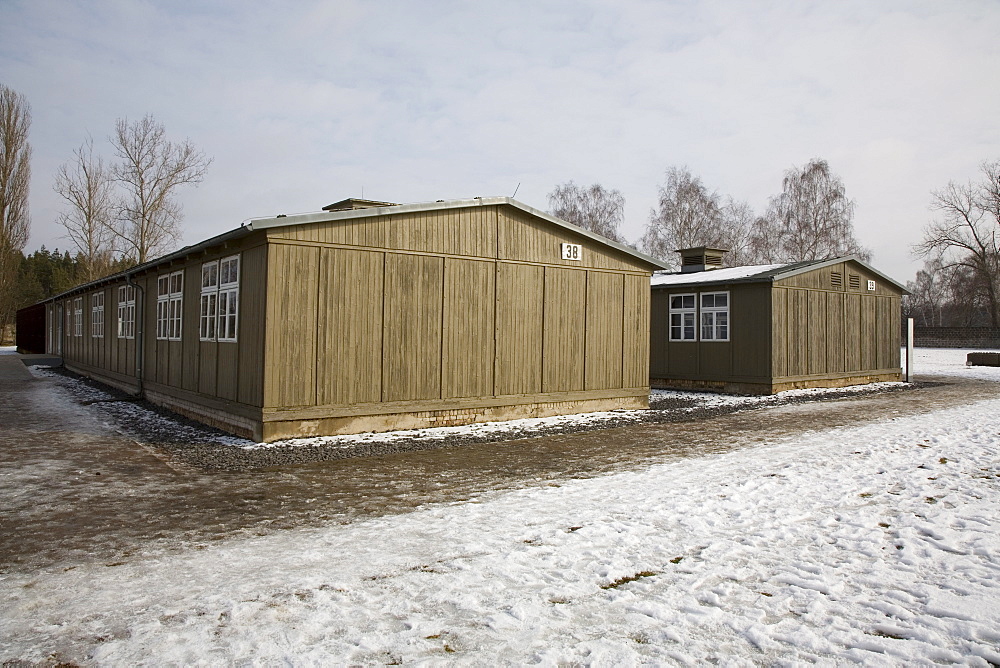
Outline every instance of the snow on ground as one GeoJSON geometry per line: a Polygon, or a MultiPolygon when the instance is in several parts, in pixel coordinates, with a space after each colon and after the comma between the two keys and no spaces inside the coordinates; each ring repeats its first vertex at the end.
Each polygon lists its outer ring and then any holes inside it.
{"type": "MultiPolygon", "coordinates": [[[[802,435],[634,471],[489,494],[467,502],[426,506],[408,514],[199,545],[169,553],[145,552],[117,562],[80,564],[39,573],[0,575],[5,606],[0,616],[0,659],[69,659],[102,665],[403,663],[518,664],[528,663],[789,665],[806,662],[884,665],[1000,665],[1000,401],[992,400],[925,415],[802,435]]],[[[965,375],[964,356],[930,351],[923,360],[943,373],[965,375]]],[[[1000,369],[981,369],[974,373],[1000,382],[1000,369]]]]}
{"type": "MultiPolygon", "coordinates": [[[[955,349],[933,348],[914,348],[914,373],[919,375],[950,376],[956,376],[989,380],[1000,380],[1000,368],[981,366],[965,366],[968,353],[990,351],[990,349],[955,349]]],[[[901,359],[905,360],[905,348],[901,359]]]]}

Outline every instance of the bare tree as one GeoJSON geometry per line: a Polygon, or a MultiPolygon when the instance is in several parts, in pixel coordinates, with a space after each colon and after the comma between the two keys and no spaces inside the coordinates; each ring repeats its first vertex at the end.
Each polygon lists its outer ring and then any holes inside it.
{"type": "Polygon", "coordinates": [[[924,268],[918,271],[914,281],[908,282],[906,287],[910,294],[904,296],[909,310],[908,317],[914,317],[922,326],[943,326],[945,322],[945,307],[949,300],[950,284],[949,277],[939,257],[925,261],[924,268]]]}
{"type": "Polygon", "coordinates": [[[985,302],[993,328],[1000,326],[1000,247],[998,240],[1000,220],[1000,162],[987,162],[980,165],[984,179],[978,183],[958,184],[952,181],[943,189],[932,193],[931,209],[938,214],[935,220],[925,228],[923,240],[913,248],[918,256],[940,256],[945,267],[961,267],[968,270],[970,281],[964,290],[968,294],[978,290],[985,302]]]}
{"type": "Polygon", "coordinates": [[[625,242],[619,231],[624,218],[625,199],[619,190],[608,190],[596,183],[588,187],[577,186],[572,180],[566,183],[557,185],[548,196],[550,211],[552,215],[612,240],[621,243],[625,242]]]}
{"type": "Polygon", "coordinates": [[[847,196],[843,181],[831,172],[827,161],[815,158],[801,169],[794,167],[785,172],[782,194],[771,198],[766,214],[756,221],[752,233],[754,254],[760,262],[790,262],[822,259],[846,255],[856,255],[865,260],[870,260],[871,251],[861,245],[855,237],[853,224],[854,204],[847,196]]]}
{"type": "Polygon", "coordinates": [[[711,191],[685,167],[681,168],[672,167],[667,170],[664,184],[660,186],[658,207],[652,210],[640,244],[645,252],[675,266],[679,263],[674,251],[688,247],[707,246],[736,252],[727,259],[727,264],[739,264],[745,260],[748,243],[749,222],[753,219],[752,211],[747,203],[726,198],[725,203],[716,191],[711,191]]]}
{"type": "Polygon", "coordinates": [[[56,174],[54,189],[67,203],[68,210],[60,214],[57,220],[65,229],[78,254],[80,265],[78,278],[85,283],[109,273],[114,263],[113,228],[115,209],[114,180],[110,169],[99,156],[93,154],[93,140],[89,137],[80,147],[74,150],[74,159],[60,166],[56,174]]]}
{"type": "Polygon", "coordinates": [[[4,338],[8,325],[12,322],[16,304],[14,285],[23,258],[22,251],[29,237],[30,225],[28,202],[31,148],[27,138],[31,121],[31,108],[25,97],[4,85],[0,84],[0,341],[4,338]]]}
{"type": "Polygon", "coordinates": [[[119,207],[118,221],[111,228],[124,253],[137,263],[142,263],[180,239],[179,221],[183,210],[175,198],[175,192],[180,186],[200,184],[211,161],[187,140],[177,143],[166,139],[164,126],[148,115],[139,121],[131,122],[126,119],[119,119],[111,139],[120,161],[113,169],[114,176],[125,192],[119,207]]]}
{"type": "Polygon", "coordinates": [[[726,258],[726,264],[730,266],[742,266],[754,264],[756,260],[752,250],[752,239],[751,234],[756,215],[748,202],[735,200],[727,195],[722,211],[724,224],[718,242],[721,247],[730,251],[726,258]]]}

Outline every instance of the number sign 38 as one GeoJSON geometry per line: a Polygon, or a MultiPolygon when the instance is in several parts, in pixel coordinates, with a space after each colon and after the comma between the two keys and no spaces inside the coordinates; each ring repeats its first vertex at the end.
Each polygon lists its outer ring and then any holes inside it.
{"type": "Polygon", "coordinates": [[[561,249],[562,259],[567,260],[574,260],[579,261],[581,258],[581,245],[577,244],[561,243],[561,249]]]}

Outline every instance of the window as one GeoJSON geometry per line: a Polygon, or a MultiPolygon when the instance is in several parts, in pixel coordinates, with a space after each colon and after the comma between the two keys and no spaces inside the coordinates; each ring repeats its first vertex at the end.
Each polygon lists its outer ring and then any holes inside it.
{"type": "Polygon", "coordinates": [[[81,337],[82,335],[83,314],[82,297],[76,297],[73,302],[73,333],[74,337],[81,337]]]}
{"type": "Polygon", "coordinates": [[[97,338],[104,338],[104,292],[99,292],[91,295],[92,316],[91,321],[91,336],[97,338]]]}
{"type": "Polygon", "coordinates": [[[239,283],[239,255],[208,263],[202,265],[202,275],[199,317],[199,336],[201,340],[212,341],[235,342],[237,338],[239,283]]]}
{"type": "Polygon", "coordinates": [[[729,293],[724,291],[717,293],[704,293],[700,294],[701,304],[701,337],[703,341],[729,341],[728,321],[729,305],[728,301],[729,293]]]}
{"type": "Polygon", "coordinates": [[[126,285],[118,287],[118,337],[123,338],[130,339],[134,338],[135,311],[135,298],[136,292],[134,286],[126,285]]]}
{"type": "Polygon", "coordinates": [[[72,332],[73,320],[71,304],[68,300],[64,305],[65,313],[65,330],[64,335],[67,337],[71,336],[72,332]]]}
{"type": "Polygon", "coordinates": [[[172,273],[159,276],[157,280],[156,339],[181,340],[181,334],[183,297],[183,271],[177,271],[172,273]]]}
{"type": "Polygon", "coordinates": [[[684,295],[670,295],[670,341],[696,341],[696,303],[694,294],[686,294],[684,295]]]}

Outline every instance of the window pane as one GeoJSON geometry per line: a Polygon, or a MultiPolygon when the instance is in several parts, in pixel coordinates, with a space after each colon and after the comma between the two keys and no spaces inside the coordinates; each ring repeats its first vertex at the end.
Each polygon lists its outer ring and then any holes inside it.
{"type": "Polygon", "coordinates": [[[218,284],[218,263],[215,262],[202,265],[202,288],[213,287],[218,284]]]}

